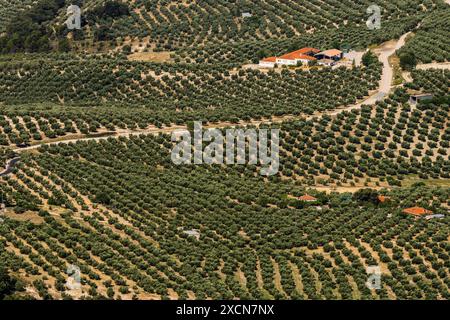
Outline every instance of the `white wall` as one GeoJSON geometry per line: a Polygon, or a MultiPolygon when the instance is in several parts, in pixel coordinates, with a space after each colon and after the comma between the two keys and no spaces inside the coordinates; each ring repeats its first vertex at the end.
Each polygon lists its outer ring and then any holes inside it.
{"type": "Polygon", "coordinates": [[[307,65],[309,61],[310,60],[303,59],[287,60],[289,59],[277,59],[277,64],[284,65],[296,65],[300,62],[302,63],[300,64],[307,65]]]}
{"type": "Polygon", "coordinates": [[[262,61],[260,61],[259,64],[260,67],[269,68],[274,68],[275,64],[274,62],[262,61]]]}
{"type": "Polygon", "coordinates": [[[277,59],[277,64],[284,65],[295,65],[297,64],[296,60],[281,59],[277,59]]]}

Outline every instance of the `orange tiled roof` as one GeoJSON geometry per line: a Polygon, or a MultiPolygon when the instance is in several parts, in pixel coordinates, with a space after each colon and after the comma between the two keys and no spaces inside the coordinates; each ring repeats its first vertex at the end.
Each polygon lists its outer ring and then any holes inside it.
{"type": "Polygon", "coordinates": [[[284,55],[280,57],[280,59],[293,60],[316,60],[316,58],[304,54],[300,54],[296,52],[292,52],[284,55]]]}
{"type": "Polygon", "coordinates": [[[269,57],[262,60],[264,62],[276,62],[277,57],[269,57]]]}
{"type": "Polygon", "coordinates": [[[314,201],[318,200],[316,198],[311,196],[307,194],[305,195],[304,195],[298,198],[299,200],[304,201],[314,201]]]}
{"type": "Polygon", "coordinates": [[[331,57],[338,55],[341,55],[342,53],[343,52],[337,49],[329,49],[331,50],[327,50],[319,53],[321,55],[323,55],[331,57]]]}
{"type": "Polygon", "coordinates": [[[421,207],[412,207],[410,208],[404,209],[403,212],[408,214],[417,215],[417,216],[422,215],[432,214],[432,211],[426,209],[421,207]]]}
{"type": "Polygon", "coordinates": [[[378,197],[378,201],[383,203],[390,199],[390,197],[382,195],[379,195],[378,197]]]}
{"type": "Polygon", "coordinates": [[[313,53],[317,53],[321,51],[319,50],[314,48],[306,47],[286,54],[281,56],[280,58],[282,59],[293,60],[299,59],[308,60],[316,60],[316,58],[309,56],[306,54],[311,52],[313,53]]]}

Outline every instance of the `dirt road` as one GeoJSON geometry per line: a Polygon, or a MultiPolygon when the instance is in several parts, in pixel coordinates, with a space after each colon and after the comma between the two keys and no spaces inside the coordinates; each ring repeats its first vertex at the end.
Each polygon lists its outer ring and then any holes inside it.
{"type": "Polygon", "coordinates": [[[6,176],[7,175],[12,172],[16,163],[20,161],[20,157],[16,157],[11,159],[7,162],[5,170],[4,170],[0,173],[0,177],[6,176]]]}
{"type": "Polygon", "coordinates": [[[393,55],[396,51],[403,47],[407,38],[411,32],[408,32],[400,37],[397,41],[390,41],[385,43],[380,47],[374,50],[379,56],[379,60],[383,63],[383,68],[382,75],[381,79],[379,83],[378,93],[374,97],[370,98],[363,103],[367,104],[373,104],[377,101],[381,100],[388,95],[392,88],[393,76],[394,71],[392,66],[389,61],[389,57],[393,55]]]}
{"type": "MultiPolygon", "coordinates": [[[[255,125],[277,123],[284,121],[295,119],[309,119],[327,114],[327,115],[334,116],[344,111],[349,111],[354,109],[358,109],[363,105],[372,105],[387,96],[391,90],[393,79],[393,69],[389,62],[389,57],[392,55],[405,44],[405,40],[411,32],[408,32],[396,40],[389,41],[374,50],[383,66],[381,78],[378,89],[368,98],[356,104],[347,106],[343,108],[312,115],[310,116],[293,116],[289,115],[262,120],[256,120],[234,124],[225,122],[205,125],[204,128],[214,128],[233,127],[239,125],[255,125]]],[[[109,136],[97,137],[91,137],[62,140],[53,142],[48,142],[23,148],[17,148],[14,151],[19,153],[36,149],[44,145],[57,145],[63,143],[74,143],[78,141],[98,141],[110,138],[127,137],[144,134],[149,134],[170,133],[177,130],[184,130],[187,126],[173,126],[161,128],[152,127],[142,130],[118,130],[116,133],[109,136]]]]}

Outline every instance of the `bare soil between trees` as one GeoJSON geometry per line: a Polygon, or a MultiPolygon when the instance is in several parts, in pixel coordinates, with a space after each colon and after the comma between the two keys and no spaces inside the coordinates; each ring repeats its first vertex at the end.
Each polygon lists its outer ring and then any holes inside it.
{"type": "MultiPolygon", "coordinates": [[[[389,59],[395,54],[395,52],[405,44],[407,38],[411,32],[407,32],[398,39],[386,42],[373,50],[383,65],[382,73],[378,89],[370,93],[370,96],[362,100],[355,104],[324,112],[317,112],[311,115],[304,115],[296,116],[292,115],[276,116],[269,119],[265,119],[245,121],[241,121],[237,123],[226,122],[208,123],[202,126],[206,129],[213,128],[222,128],[253,125],[257,126],[265,124],[275,124],[285,121],[301,119],[308,120],[326,115],[333,117],[343,112],[361,108],[362,105],[372,105],[388,96],[394,87],[394,66],[389,59]]],[[[160,127],[150,126],[145,129],[132,130],[126,129],[120,129],[115,131],[101,132],[89,135],[75,135],[63,137],[49,141],[48,140],[28,147],[14,149],[16,153],[26,152],[30,152],[39,148],[44,145],[53,145],[73,143],[80,141],[98,141],[112,138],[127,137],[152,134],[152,135],[165,134],[170,134],[176,131],[188,129],[186,125],[173,125],[160,127]]],[[[355,192],[360,189],[365,187],[369,187],[377,189],[388,188],[390,186],[370,186],[366,185],[346,186],[326,186],[316,185],[312,188],[329,193],[332,192],[355,192]]]]}
{"type": "MultiPolygon", "coordinates": [[[[378,89],[370,94],[371,95],[355,104],[342,107],[334,110],[323,112],[317,112],[312,115],[302,115],[300,116],[288,115],[259,120],[243,121],[236,123],[225,122],[211,123],[204,125],[204,129],[213,128],[221,128],[250,125],[258,126],[262,124],[273,124],[291,120],[302,119],[309,120],[315,117],[319,117],[324,115],[335,116],[342,112],[358,109],[363,105],[373,105],[378,101],[382,100],[390,93],[393,86],[393,67],[389,61],[389,57],[404,45],[406,39],[411,32],[408,32],[400,37],[398,40],[392,40],[384,43],[374,50],[383,66],[381,78],[378,89]]],[[[148,134],[156,134],[164,133],[169,134],[178,130],[186,130],[187,126],[172,125],[174,126],[160,128],[152,126],[142,130],[133,130],[123,129],[112,132],[110,135],[90,137],[86,136],[73,138],[71,137],[59,138],[58,141],[43,141],[42,143],[27,147],[14,149],[14,151],[19,153],[36,149],[43,145],[53,145],[63,143],[74,143],[78,141],[83,141],[87,140],[96,141],[110,138],[111,137],[127,137],[135,135],[148,134]]]]}

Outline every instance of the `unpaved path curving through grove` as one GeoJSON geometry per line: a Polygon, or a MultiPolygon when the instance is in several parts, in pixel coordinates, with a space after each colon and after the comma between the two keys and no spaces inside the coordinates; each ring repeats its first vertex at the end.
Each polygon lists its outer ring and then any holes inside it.
{"type": "MultiPolygon", "coordinates": [[[[334,110],[315,114],[308,116],[304,115],[300,116],[295,116],[289,115],[278,117],[274,117],[270,119],[258,120],[236,123],[221,122],[204,125],[204,128],[217,128],[232,127],[240,125],[255,125],[277,123],[284,121],[298,119],[311,119],[323,115],[327,115],[334,116],[344,111],[349,111],[354,109],[358,109],[363,105],[372,105],[387,96],[391,90],[393,83],[393,68],[389,62],[389,57],[404,45],[406,39],[411,32],[408,32],[400,37],[399,39],[386,42],[374,50],[383,66],[381,78],[378,89],[369,97],[358,103],[334,110]]],[[[17,148],[13,150],[18,153],[35,149],[45,145],[54,145],[72,143],[79,141],[98,141],[110,138],[127,137],[144,134],[155,134],[164,133],[169,134],[177,130],[185,130],[187,126],[177,126],[173,126],[160,128],[152,127],[142,130],[119,130],[108,136],[96,137],[89,137],[63,140],[52,142],[47,142],[23,148],[17,148]]]]}
{"type": "Polygon", "coordinates": [[[1,173],[0,171],[0,177],[6,176],[7,175],[13,171],[15,164],[19,162],[20,161],[20,157],[16,157],[11,159],[7,162],[5,170],[4,169],[1,173]]]}
{"type": "Polygon", "coordinates": [[[394,75],[393,67],[389,61],[389,57],[393,55],[399,49],[404,46],[406,39],[412,32],[408,32],[400,37],[397,41],[390,41],[385,43],[374,51],[379,56],[379,60],[383,63],[382,77],[379,83],[379,87],[376,94],[361,103],[354,106],[359,107],[363,104],[367,104],[369,105],[374,104],[388,95],[391,90],[393,82],[393,73],[394,75]]]}

